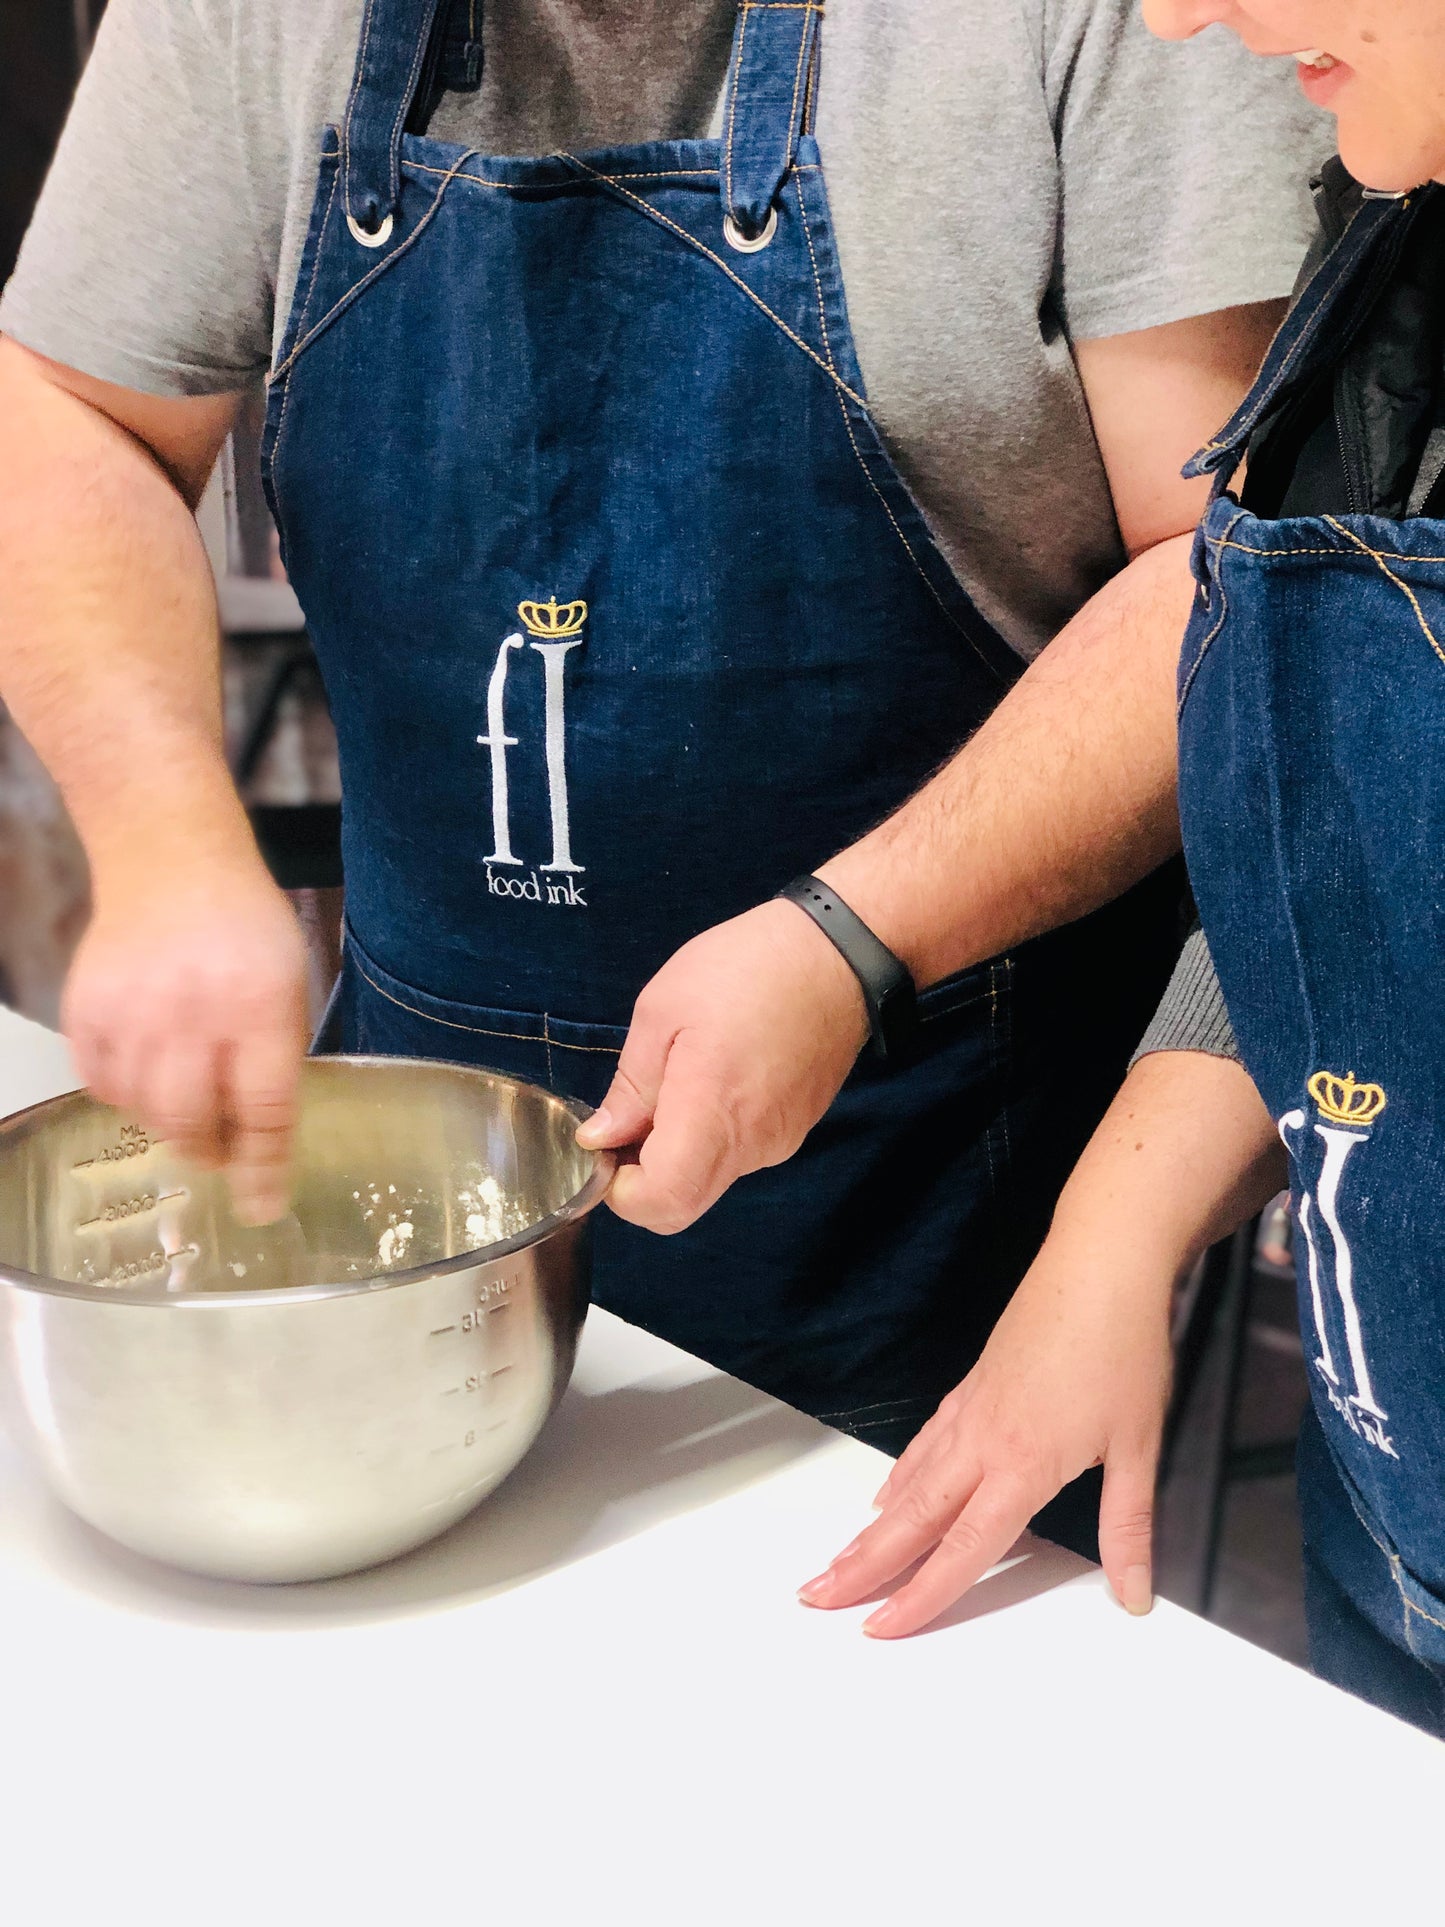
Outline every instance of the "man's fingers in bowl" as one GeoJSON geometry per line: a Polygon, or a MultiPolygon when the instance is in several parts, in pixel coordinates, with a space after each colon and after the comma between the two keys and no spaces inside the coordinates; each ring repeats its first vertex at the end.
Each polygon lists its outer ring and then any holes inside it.
{"type": "Polygon", "coordinates": [[[935,1550],[913,1577],[864,1622],[863,1632],[881,1639],[901,1638],[923,1629],[951,1607],[999,1562],[1025,1531],[1039,1501],[1030,1488],[1012,1480],[997,1476],[985,1480],[942,1536],[935,1550]]]}
{"type": "Polygon", "coordinates": [[[219,1071],[220,1049],[215,1039],[201,1034],[180,1034],[156,1042],[148,1059],[138,1070],[134,1106],[152,1131],[169,1142],[184,1157],[209,1169],[221,1163],[225,1152],[226,1119],[219,1071]]]}
{"type": "Polygon", "coordinates": [[[304,1031],[289,1026],[250,1035],[229,1047],[223,1058],[229,1129],[228,1174],[236,1213],[245,1223],[268,1224],[285,1213],[289,1202],[291,1152],[297,1109],[298,1085],[304,1052],[304,1031]]]}
{"type": "Polygon", "coordinates": [[[63,1026],[79,1074],[84,1083],[101,1102],[125,1108],[131,1095],[124,1081],[124,1068],[117,1054],[114,1039],[108,1027],[94,1020],[63,1014],[63,1026]]]}

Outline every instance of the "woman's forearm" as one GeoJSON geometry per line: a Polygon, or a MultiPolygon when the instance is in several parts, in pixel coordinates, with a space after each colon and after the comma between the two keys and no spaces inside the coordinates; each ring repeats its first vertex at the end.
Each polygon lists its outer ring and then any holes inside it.
{"type": "Polygon", "coordinates": [[[1285,1184],[1287,1163],[1275,1126],[1246,1070],[1236,1061],[1191,1051],[1163,1051],[1144,1057],[1135,1066],[1081,1158],[1057,1205],[1051,1236],[1077,1249],[1098,1241],[1101,1250],[1128,1240],[1131,1274],[1178,1278],[1207,1247],[1263,1206],[1285,1184]]]}

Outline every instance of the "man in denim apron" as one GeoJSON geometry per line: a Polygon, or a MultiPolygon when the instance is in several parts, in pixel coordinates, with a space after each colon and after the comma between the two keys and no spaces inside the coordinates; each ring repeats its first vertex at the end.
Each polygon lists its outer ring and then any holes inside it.
{"type": "MultiPolygon", "coordinates": [[[[786,1168],[752,1169],[693,1227],[662,1243],[615,1216],[598,1222],[598,1300],[816,1415],[896,1450],[977,1352],[1043,1229],[1055,1192],[1128,1054],[1171,956],[1170,909],[1160,888],[966,971],[930,970],[916,1028],[842,1079],[867,1034],[857,988],[796,907],[768,900],[904,804],[996,709],[1021,665],[942,554],[878,431],[855,354],[814,116],[821,8],[749,1],[738,10],[719,136],[507,160],[429,131],[439,98],[477,83],[481,54],[477,9],[412,0],[368,0],[345,113],[323,137],[309,235],[271,378],[265,464],[284,554],[323,664],[342,750],[349,927],[339,1033],[345,1047],[477,1061],[607,1104],[625,1137],[618,1060],[640,990],[704,932],[747,916],[804,936],[808,979],[833,986],[811,1132],[786,1168]]],[[[1168,799],[1141,769],[1142,798],[1116,802],[1124,828],[1070,900],[1020,912],[1004,943],[1105,900],[1169,849],[1168,799]]],[[[804,1076],[818,1051],[815,1017],[797,1043],[804,1076]]],[[[756,946],[760,996],[772,995],[765,941],[756,946]]],[[[125,1051],[90,1055],[108,1078],[125,1051]]],[[[720,1188],[702,1171],[695,1204],[720,1188]]]]}
{"type": "MultiPolygon", "coordinates": [[[[271,389],[265,467],[285,556],[330,687],[345,769],[348,926],[340,1043],[350,1049],[476,1061],[599,1102],[612,1082],[638,987],[700,929],[738,915],[896,808],[982,721],[1017,674],[1017,659],[962,593],[881,444],[861,392],[816,145],[806,130],[820,12],[812,6],[754,5],[739,14],[721,140],[505,162],[402,131],[428,41],[426,9],[374,0],[348,117],[325,149],[306,259],[271,389]],[[477,262],[485,263],[485,311],[462,321],[477,262]]],[[[932,989],[905,1063],[864,1065],[793,1163],[743,1180],[692,1230],[661,1244],[614,1216],[599,1220],[594,1283],[599,1301],[810,1411],[885,1444],[903,1439],[931,1412],[998,1311],[1047,1204],[1042,1175],[1076,1134],[1158,979],[1070,1049],[1059,1021],[1076,984],[1122,952],[1166,959],[1169,932],[1156,899],[932,989]],[[1019,1072],[1049,1031],[1064,1077],[1019,1072]],[[938,1280],[967,1255],[970,1288],[939,1297],[938,1280]],[[992,1121],[970,1135],[949,1128],[958,1113],[992,1121]]]]}

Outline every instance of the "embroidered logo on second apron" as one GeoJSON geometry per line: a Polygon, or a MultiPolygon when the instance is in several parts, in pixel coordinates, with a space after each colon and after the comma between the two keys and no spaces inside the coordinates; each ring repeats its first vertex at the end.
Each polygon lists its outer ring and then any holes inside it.
{"type": "MultiPolygon", "coordinates": [[[[1324,1071],[1314,1073],[1306,1086],[1321,1115],[1313,1130],[1324,1146],[1324,1158],[1315,1194],[1301,1190],[1300,1225],[1306,1240],[1312,1310],[1320,1351],[1315,1363],[1323,1378],[1331,1405],[1355,1434],[1390,1458],[1400,1457],[1386,1430],[1387,1418],[1373,1387],[1354,1287],[1354,1256],[1339,1219],[1339,1197],[1346,1166],[1358,1148],[1369,1141],[1373,1125],[1389,1103],[1381,1085],[1357,1082],[1352,1072],[1344,1076],[1324,1071]],[[1326,1316],[1321,1249],[1316,1230],[1316,1212],[1328,1230],[1333,1254],[1333,1282],[1340,1304],[1353,1391],[1345,1391],[1330,1340],[1326,1316]]],[[[1297,1109],[1283,1117],[1278,1128],[1288,1150],[1299,1160],[1299,1150],[1289,1134],[1306,1130],[1306,1112],[1297,1109]]]]}
{"type": "Polygon", "coordinates": [[[549,861],[531,869],[512,849],[507,751],[519,747],[519,739],[505,734],[505,692],[512,653],[527,647],[520,632],[507,636],[500,646],[487,690],[487,732],[475,740],[490,751],[493,847],[485,862],[488,891],[495,895],[570,907],[588,907],[578,879],[586,868],[573,859],[565,755],[565,663],[569,653],[580,646],[589,606],[581,599],[559,605],[554,595],[547,602],[523,601],[517,611],[532,640],[529,647],[543,659],[544,743],[553,848],[549,861]],[[529,871],[525,876],[507,875],[503,866],[529,871]]]}

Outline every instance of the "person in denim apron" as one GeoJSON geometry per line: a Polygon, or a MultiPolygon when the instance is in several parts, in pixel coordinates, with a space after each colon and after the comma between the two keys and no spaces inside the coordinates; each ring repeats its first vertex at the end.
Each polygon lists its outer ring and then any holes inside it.
{"type": "Polygon", "coordinates": [[[880,1615],[891,1634],[921,1625],[982,1574],[1035,1507],[1076,1467],[1101,1461],[1138,1507],[1132,1569],[1119,1557],[1109,1573],[1124,1604],[1148,1610],[1151,1499],[1169,1377],[1169,1314],[1176,1286],[1206,1245],[1267,1201],[1288,1166],[1295,1207],[1301,1327],[1312,1397],[1298,1457],[1312,1663],[1323,1676],[1445,1737],[1445,1268],[1441,1259],[1445,1157],[1445,777],[1445,189],[1445,9],[1434,0],[1148,0],[1149,19],[1178,38],[1222,21],[1259,53],[1295,53],[1307,93],[1338,113],[1343,155],[1366,189],[1332,163],[1319,189],[1325,241],[1248,399],[1190,467],[1216,484],[1193,550],[1197,591],[1178,671],[1180,804],[1190,876],[1236,1040],[1221,1040],[1194,962],[1189,990],[1203,1016],[1150,1041],[1061,1201],[1054,1231],[975,1372],[906,1454],[882,1492],[882,1515],[804,1596],[832,1608],[866,1597],[933,1552],[880,1615]]]}
{"type": "MultiPolygon", "coordinates": [[[[348,924],[337,1042],[345,1049],[475,1061],[597,1103],[609,1085],[638,990],[686,939],[766,898],[900,805],[995,707],[1020,668],[941,558],[870,417],[849,329],[819,150],[809,131],[820,8],[755,4],[739,12],[719,141],[675,141],[543,159],[500,159],[426,137],[426,100],[469,74],[468,12],[391,0],[371,0],[344,122],[327,135],[297,297],[272,380],[264,463],[285,557],[322,662],[342,748],[348,924]]],[[[598,1220],[594,1291],[600,1303],[831,1423],[898,1450],[976,1355],[1044,1229],[1053,1196],[1119,1072],[1172,957],[1164,893],[1158,891],[942,984],[922,997],[920,1040],[902,1065],[865,1061],[793,1163],[743,1180],[693,1229],[663,1241],[607,1215],[598,1220]]]]}
{"type": "Polygon", "coordinates": [[[1298,303],[1246,405],[1197,463],[1216,475],[1218,494],[1199,532],[1199,595],[1181,663],[1181,809],[1191,877],[1242,1054],[1289,1151],[1298,1224],[1301,1315],[1314,1404],[1300,1453],[1318,1665],[1413,1715],[1445,1709],[1445,1273],[1440,1262],[1440,1175],[1445,1158],[1445,1023],[1438,986],[1445,941],[1445,792],[1439,758],[1445,671],[1445,522],[1431,514],[1399,519],[1355,511],[1259,517],[1226,491],[1251,438],[1268,418],[1277,419],[1339,360],[1439,191],[1431,187],[1399,199],[1367,200],[1298,303]]]}

